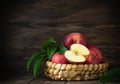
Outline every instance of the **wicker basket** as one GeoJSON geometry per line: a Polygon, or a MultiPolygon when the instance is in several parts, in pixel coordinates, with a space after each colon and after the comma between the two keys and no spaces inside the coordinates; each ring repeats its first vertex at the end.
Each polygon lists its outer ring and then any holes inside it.
{"type": "Polygon", "coordinates": [[[44,71],[45,75],[49,77],[54,80],[90,80],[97,79],[102,76],[103,76],[105,71],[107,71],[108,67],[109,64],[106,62],[105,61],[100,63],[101,64],[58,64],[48,61],[46,61],[44,71]]]}

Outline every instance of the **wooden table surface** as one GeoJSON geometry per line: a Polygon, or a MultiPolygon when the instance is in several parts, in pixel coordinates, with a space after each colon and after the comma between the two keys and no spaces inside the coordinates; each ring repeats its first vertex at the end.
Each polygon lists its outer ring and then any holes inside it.
{"type": "MultiPolygon", "coordinates": [[[[0,84],[25,84],[32,79],[32,75],[28,74],[26,74],[25,67],[27,61],[30,56],[35,52],[39,50],[40,50],[40,44],[45,40],[51,37],[56,38],[57,42],[62,43],[63,40],[68,33],[73,32],[79,32],[83,33],[86,37],[89,43],[96,45],[101,51],[103,55],[103,59],[108,61],[110,64],[110,68],[119,67],[120,67],[120,14],[119,3],[118,5],[119,0],[4,0],[4,1],[0,6],[1,10],[0,21],[1,21],[0,26],[0,68],[0,75],[2,79],[4,75],[4,80],[1,81],[0,84]],[[21,72],[23,71],[25,72],[20,74],[22,75],[15,75],[19,73],[17,72],[21,72]],[[13,72],[13,74],[9,73],[13,72]]],[[[77,84],[103,84],[98,81],[99,80],[89,81],[52,81],[43,77],[41,79],[41,77],[31,82],[31,84],[39,84],[43,83],[44,84],[77,84]]],[[[109,84],[119,84],[117,83],[106,83],[109,84]]]]}
{"type": "MultiPolygon", "coordinates": [[[[13,77],[13,75],[9,77],[8,77],[5,79],[1,81],[0,80],[0,84],[104,84],[98,80],[83,81],[55,81],[50,79],[45,76],[44,75],[44,74],[39,75],[36,79],[34,79],[32,74],[30,73],[23,73],[19,72],[21,73],[15,74],[13,77]]],[[[105,84],[120,84],[120,82],[108,82],[105,84]]]]}

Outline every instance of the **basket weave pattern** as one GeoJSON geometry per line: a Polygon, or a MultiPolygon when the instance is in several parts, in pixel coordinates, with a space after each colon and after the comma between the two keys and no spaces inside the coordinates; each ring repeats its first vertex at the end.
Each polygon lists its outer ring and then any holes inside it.
{"type": "Polygon", "coordinates": [[[103,62],[99,64],[58,64],[48,61],[46,61],[44,71],[45,75],[51,78],[51,79],[58,80],[88,80],[97,79],[102,76],[103,76],[105,71],[107,71],[109,64],[107,62],[103,62]]]}

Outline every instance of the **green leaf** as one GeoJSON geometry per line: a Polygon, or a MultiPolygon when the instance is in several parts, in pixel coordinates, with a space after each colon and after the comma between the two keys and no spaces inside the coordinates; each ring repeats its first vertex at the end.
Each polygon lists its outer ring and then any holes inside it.
{"type": "Polygon", "coordinates": [[[49,38],[47,41],[47,42],[52,43],[56,43],[56,42],[54,38],[49,38]]]}
{"type": "Polygon", "coordinates": [[[106,72],[104,76],[100,78],[100,81],[103,82],[109,82],[120,81],[120,66],[119,68],[115,68],[110,70],[106,72]]]}
{"type": "Polygon", "coordinates": [[[58,44],[57,46],[56,42],[54,38],[49,38],[49,39],[43,42],[41,46],[41,52],[37,52],[32,55],[29,59],[27,63],[27,70],[29,70],[31,64],[34,62],[33,71],[34,76],[36,77],[38,73],[40,66],[46,56],[47,56],[48,60],[51,60],[51,58],[53,55],[58,49],[58,44]]]}
{"type": "Polygon", "coordinates": [[[27,71],[29,71],[30,66],[32,63],[33,62],[37,60],[40,56],[41,55],[45,56],[47,54],[44,52],[37,52],[35,53],[28,59],[26,67],[27,71]]]}
{"type": "Polygon", "coordinates": [[[41,59],[40,57],[39,59],[35,61],[33,69],[33,71],[34,76],[35,78],[38,74],[41,64],[43,61],[45,57],[46,56],[41,55],[41,59]]]}
{"type": "Polygon", "coordinates": [[[54,44],[52,44],[48,46],[47,49],[48,60],[52,60],[51,59],[53,55],[57,50],[58,49],[58,45],[54,44]]]}
{"type": "Polygon", "coordinates": [[[59,49],[58,52],[62,54],[68,49],[64,46],[62,45],[59,45],[59,49]]]}
{"type": "Polygon", "coordinates": [[[37,58],[39,57],[37,56],[39,56],[41,52],[37,52],[35,53],[28,59],[26,69],[27,67],[27,71],[29,71],[30,66],[33,61],[37,58]]]}
{"type": "Polygon", "coordinates": [[[41,49],[45,51],[46,51],[48,46],[50,45],[48,44],[55,44],[56,42],[54,38],[49,38],[48,40],[44,41],[41,45],[41,49]]]}

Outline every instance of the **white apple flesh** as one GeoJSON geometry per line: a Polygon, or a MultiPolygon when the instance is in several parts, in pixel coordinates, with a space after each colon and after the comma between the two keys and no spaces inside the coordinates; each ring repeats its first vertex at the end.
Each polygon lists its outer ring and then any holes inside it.
{"type": "Polygon", "coordinates": [[[72,44],[70,48],[71,51],[78,52],[82,55],[85,56],[89,55],[89,53],[90,53],[88,48],[81,44],[72,44]]]}
{"type": "Polygon", "coordinates": [[[72,63],[81,63],[86,61],[85,57],[83,56],[79,53],[72,51],[69,50],[64,53],[66,54],[64,54],[67,60],[72,63]]]}

